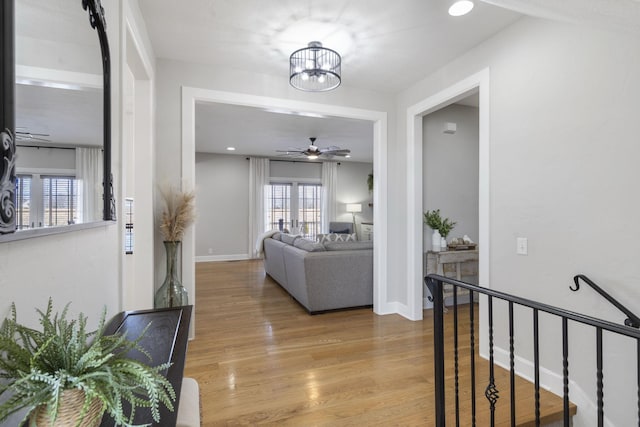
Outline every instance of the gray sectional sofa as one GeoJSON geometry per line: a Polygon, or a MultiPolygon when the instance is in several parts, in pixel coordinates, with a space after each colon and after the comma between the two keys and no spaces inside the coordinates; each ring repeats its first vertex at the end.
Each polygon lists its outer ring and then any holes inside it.
{"type": "Polygon", "coordinates": [[[373,305],[373,249],[372,242],[338,242],[316,243],[300,237],[278,233],[264,240],[264,264],[266,273],[278,283],[311,314],[340,309],[369,306],[373,305]]]}

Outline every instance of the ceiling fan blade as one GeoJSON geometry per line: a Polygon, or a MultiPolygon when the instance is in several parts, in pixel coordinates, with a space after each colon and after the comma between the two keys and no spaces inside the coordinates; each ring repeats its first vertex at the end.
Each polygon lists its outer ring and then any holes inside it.
{"type": "Polygon", "coordinates": [[[26,132],[16,132],[16,140],[19,141],[30,141],[47,142],[51,142],[51,140],[46,138],[42,138],[41,136],[50,136],[46,134],[34,134],[26,132]]]}
{"type": "Polygon", "coordinates": [[[342,155],[350,154],[351,151],[348,149],[341,149],[337,150],[329,150],[325,151],[325,153],[338,154],[344,154],[342,155]]]}
{"type": "Polygon", "coordinates": [[[291,154],[289,153],[301,154],[305,152],[301,150],[277,150],[275,151],[280,153],[284,153],[291,154]]]}

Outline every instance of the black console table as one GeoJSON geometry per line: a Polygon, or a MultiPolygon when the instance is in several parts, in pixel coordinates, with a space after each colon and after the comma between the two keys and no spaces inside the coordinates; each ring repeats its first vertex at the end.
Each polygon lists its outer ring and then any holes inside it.
{"type": "MultiPolygon", "coordinates": [[[[175,426],[177,417],[186,353],[192,306],[184,306],[172,308],[134,311],[121,312],[110,320],[105,329],[105,334],[127,333],[127,338],[136,339],[150,322],[151,325],[139,344],[152,356],[152,365],[156,365],[168,362],[172,363],[165,374],[177,394],[173,413],[161,404],[160,409],[161,423],[154,423],[149,408],[137,408],[133,424],[147,424],[155,426],[175,426]]],[[[148,364],[149,362],[145,355],[133,351],[128,356],[148,364]]],[[[105,413],[100,427],[114,427],[114,421],[105,413]]]]}

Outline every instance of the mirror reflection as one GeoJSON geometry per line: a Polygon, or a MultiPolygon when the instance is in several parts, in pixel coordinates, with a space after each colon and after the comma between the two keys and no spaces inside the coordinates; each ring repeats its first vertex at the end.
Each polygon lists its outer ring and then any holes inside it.
{"type": "Polygon", "coordinates": [[[79,0],[15,0],[16,119],[17,185],[16,192],[17,230],[59,226],[102,220],[103,201],[103,114],[102,67],[98,37],[89,24],[88,17],[79,0]]]}

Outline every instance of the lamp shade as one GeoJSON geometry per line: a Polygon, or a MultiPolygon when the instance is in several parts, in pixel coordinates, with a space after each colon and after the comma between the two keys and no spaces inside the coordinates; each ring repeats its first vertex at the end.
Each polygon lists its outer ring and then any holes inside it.
{"type": "Polygon", "coordinates": [[[332,90],[340,85],[341,81],[341,58],[338,53],[330,49],[324,48],[320,42],[315,41],[309,43],[307,47],[293,52],[290,57],[290,84],[297,89],[305,91],[316,92],[332,90]]]}
{"type": "Polygon", "coordinates": [[[360,204],[346,204],[346,211],[352,213],[357,213],[362,212],[362,205],[360,204]]]}

